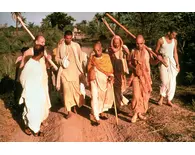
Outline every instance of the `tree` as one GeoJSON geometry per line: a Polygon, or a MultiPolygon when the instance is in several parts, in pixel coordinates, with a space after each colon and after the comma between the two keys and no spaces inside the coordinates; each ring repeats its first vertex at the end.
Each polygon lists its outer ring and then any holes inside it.
{"type": "Polygon", "coordinates": [[[63,31],[65,27],[71,27],[73,26],[73,22],[76,21],[73,17],[69,16],[65,13],[61,12],[55,12],[51,14],[46,16],[46,18],[42,20],[42,27],[52,27],[52,28],[56,26],[57,26],[59,30],[63,31]]]}
{"type": "Polygon", "coordinates": [[[12,18],[16,23],[16,33],[18,36],[18,27],[20,24],[20,23],[17,17],[20,17],[25,24],[26,19],[27,18],[23,17],[21,12],[12,12],[11,15],[12,13],[12,18]]]}
{"type": "Polygon", "coordinates": [[[87,33],[88,25],[86,24],[88,24],[86,20],[82,20],[81,22],[76,24],[76,27],[84,33],[87,33]]]}
{"type": "Polygon", "coordinates": [[[29,28],[34,28],[35,24],[34,22],[29,22],[28,25],[29,28]]]}

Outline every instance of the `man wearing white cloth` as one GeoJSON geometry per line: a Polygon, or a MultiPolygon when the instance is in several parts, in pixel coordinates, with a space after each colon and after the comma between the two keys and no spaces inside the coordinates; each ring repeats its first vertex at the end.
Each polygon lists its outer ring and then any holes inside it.
{"type": "Polygon", "coordinates": [[[160,98],[158,104],[161,105],[163,104],[163,98],[166,97],[167,97],[167,104],[171,106],[173,106],[173,103],[171,102],[174,96],[176,87],[176,77],[178,73],[180,70],[178,57],[177,48],[177,40],[175,39],[177,34],[175,30],[171,28],[168,32],[167,35],[159,39],[157,43],[156,50],[155,50],[157,54],[159,51],[163,58],[166,62],[168,65],[168,67],[166,67],[162,64],[161,63],[159,67],[160,71],[160,77],[161,81],[160,92],[160,98]]]}
{"type": "MultiPolygon", "coordinates": [[[[41,123],[46,126],[47,124],[46,119],[47,119],[49,114],[49,110],[47,110],[51,108],[51,103],[49,94],[48,81],[48,75],[47,70],[48,64],[47,59],[52,59],[51,58],[49,54],[46,60],[45,56],[40,59],[40,63],[42,67],[43,73],[42,84],[43,82],[46,97],[47,103],[45,106],[45,112],[46,112],[44,117],[44,121],[41,123]]],[[[26,63],[34,54],[33,48],[29,48],[26,52],[25,50],[23,57],[21,61],[20,68],[22,70],[26,63]]],[[[45,39],[42,35],[38,35],[35,37],[35,41],[34,44],[36,45],[40,45],[45,46],[45,39]]],[[[44,53],[46,51],[45,49],[44,53]]]]}
{"type": "Polygon", "coordinates": [[[40,45],[35,45],[33,51],[34,49],[34,55],[29,60],[24,67],[24,68],[21,73],[20,80],[23,90],[19,103],[20,104],[25,103],[25,105],[23,115],[24,122],[26,126],[25,130],[26,134],[31,135],[33,131],[34,136],[43,136],[43,132],[40,132],[40,128],[42,121],[46,118],[44,118],[46,112],[45,107],[47,103],[46,98],[47,100],[44,88],[44,84],[42,83],[43,75],[44,77],[42,67],[40,61],[44,54],[44,46],[40,45]]]}
{"type": "Polygon", "coordinates": [[[85,55],[82,51],[79,44],[75,42],[72,41],[72,39],[73,35],[71,31],[67,30],[66,32],[65,30],[64,38],[61,42],[57,50],[55,59],[57,63],[60,67],[58,72],[57,81],[57,89],[60,89],[60,83],[61,83],[63,94],[64,105],[67,113],[66,118],[67,119],[71,117],[73,113],[72,113],[71,109],[73,106],[75,114],[77,112],[76,109],[84,104],[84,95],[83,91],[85,91],[83,87],[82,92],[81,89],[82,83],[85,83],[85,79],[84,75],[83,66],[82,66],[84,61],[85,55]]]}

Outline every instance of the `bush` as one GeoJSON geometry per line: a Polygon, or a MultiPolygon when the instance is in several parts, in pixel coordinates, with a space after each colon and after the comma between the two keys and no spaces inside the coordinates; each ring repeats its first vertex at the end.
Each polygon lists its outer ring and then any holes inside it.
{"type": "Polygon", "coordinates": [[[193,83],[194,77],[193,72],[186,72],[185,81],[187,85],[191,85],[193,83]]]}

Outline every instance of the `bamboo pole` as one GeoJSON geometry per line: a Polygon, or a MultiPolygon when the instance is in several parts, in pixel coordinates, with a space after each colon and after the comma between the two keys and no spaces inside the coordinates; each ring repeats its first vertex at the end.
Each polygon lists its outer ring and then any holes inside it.
{"type": "MultiPolygon", "coordinates": [[[[113,35],[115,35],[115,34],[107,22],[103,17],[102,20],[103,22],[113,35]]],[[[131,85],[133,77],[133,74],[131,74],[130,79],[128,83],[129,87],[131,85]]],[[[124,47],[123,46],[123,48],[124,48],[124,47]]]]}
{"type": "MultiPolygon", "coordinates": [[[[107,16],[114,22],[118,25],[128,34],[132,37],[134,38],[132,39],[136,39],[135,35],[134,35],[130,32],[126,29],[128,28],[126,28],[115,19],[110,15],[107,13],[106,12],[106,16],[107,16]]],[[[155,53],[145,45],[146,50],[152,54],[154,56],[160,61],[161,61],[164,66],[167,67],[168,67],[167,63],[163,60],[159,59],[156,53],[155,53]]]]}
{"type": "Polygon", "coordinates": [[[103,22],[113,35],[114,37],[115,35],[115,34],[107,22],[104,18],[101,18],[103,22]]]}

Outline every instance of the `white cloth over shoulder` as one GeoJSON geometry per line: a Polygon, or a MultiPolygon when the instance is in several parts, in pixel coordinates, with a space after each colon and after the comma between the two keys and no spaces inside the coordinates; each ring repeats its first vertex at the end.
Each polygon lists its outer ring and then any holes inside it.
{"type": "Polygon", "coordinates": [[[69,52],[66,57],[65,55],[62,61],[62,64],[64,68],[68,68],[70,61],[68,60],[69,54],[69,52]]]}
{"type": "Polygon", "coordinates": [[[46,95],[44,89],[43,82],[42,84],[43,73],[42,68],[40,62],[36,61],[31,58],[26,64],[21,74],[20,79],[21,85],[22,83],[23,90],[19,103],[20,104],[24,102],[25,104],[25,106],[23,116],[24,121],[27,126],[36,133],[40,130],[40,126],[42,122],[44,119],[45,111],[46,113],[44,106],[45,108],[46,100],[46,95]]]}

